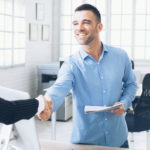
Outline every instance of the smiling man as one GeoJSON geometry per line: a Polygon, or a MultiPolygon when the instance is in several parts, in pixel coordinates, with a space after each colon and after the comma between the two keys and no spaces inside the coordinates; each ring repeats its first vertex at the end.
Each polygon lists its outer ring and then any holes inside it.
{"type": "Polygon", "coordinates": [[[131,104],[136,92],[136,82],[135,77],[132,71],[131,64],[127,54],[124,50],[106,45],[101,42],[100,37],[100,33],[102,30],[103,26],[101,22],[101,16],[97,8],[89,4],[84,4],[76,8],[73,22],[74,30],[74,34],[77,40],[81,46],[81,49],[74,54],[69,57],[63,64],[59,72],[58,77],[54,85],[50,87],[46,94],[53,102],[53,110],[56,111],[63,101],[68,92],[72,89],[73,101],[73,129],[71,139],[72,143],[84,144],[99,145],[117,147],[128,147],[127,136],[128,132],[127,127],[124,116],[124,112],[131,104]],[[108,112],[101,112],[90,114],[85,114],[84,109],[85,105],[102,106],[111,106],[117,104],[121,104],[121,107],[115,110],[108,112]]]}
{"type": "Polygon", "coordinates": [[[81,45],[87,45],[94,42],[99,42],[99,33],[102,29],[103,26],[102,25],[100,22],[100,18],[98,16],[98,18],[94,15],[92,11],[77,11],[75,14],[73,23],[74,29],[74,33],[77,40],[81,45]]]}

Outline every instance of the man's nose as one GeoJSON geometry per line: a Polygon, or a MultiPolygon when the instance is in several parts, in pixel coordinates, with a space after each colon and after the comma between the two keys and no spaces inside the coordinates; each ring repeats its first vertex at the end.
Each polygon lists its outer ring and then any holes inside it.
{"type": "Polygon", "coordinates": [[[83,24],[82,23],[78,25],[78,30],[82,31],[84,28],[83,24]]]}

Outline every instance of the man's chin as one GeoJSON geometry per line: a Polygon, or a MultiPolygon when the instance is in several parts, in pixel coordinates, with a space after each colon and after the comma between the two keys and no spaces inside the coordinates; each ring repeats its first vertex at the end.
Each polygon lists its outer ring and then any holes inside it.
{"type": "Polygon", "coordinates": [[[78,43],[81,45],[87,45],[85,41],[78,40],[78,43]]]}
{"type": "Polygon", "coordinates": [[[81,45],[87,45],[84,43],[78,43],[81,45]]]}

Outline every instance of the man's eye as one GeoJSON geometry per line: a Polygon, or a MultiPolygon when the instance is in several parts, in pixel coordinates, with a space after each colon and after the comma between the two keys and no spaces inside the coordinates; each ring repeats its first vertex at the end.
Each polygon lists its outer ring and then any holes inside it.
{"type": "Polygon", "coordinates": [[[74,26],[79,24],[75,22],[76,23],[73,23],[74,26]]]}
{"type": "Polygon", "coordinates": [[[90,24],[91,23],[87,21],[83,22],[86,24],[90,24]]]}

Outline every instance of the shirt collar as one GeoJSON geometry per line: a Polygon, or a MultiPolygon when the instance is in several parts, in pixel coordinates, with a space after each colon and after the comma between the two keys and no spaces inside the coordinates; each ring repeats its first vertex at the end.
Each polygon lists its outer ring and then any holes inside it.
{"type": "MultiPolygon", "coordinates": [[[[90,55],[86,52],[85,51],[83,48],[80,48],[80,51],[79,51],[82,59],[84,60],[85,58],[89,56],[90,55]]],[[[108,49],[106,45],[101,42],[102,44],[102,53],[103,55],[106,51],[107,54],[108,50],[108,49]]]]}

